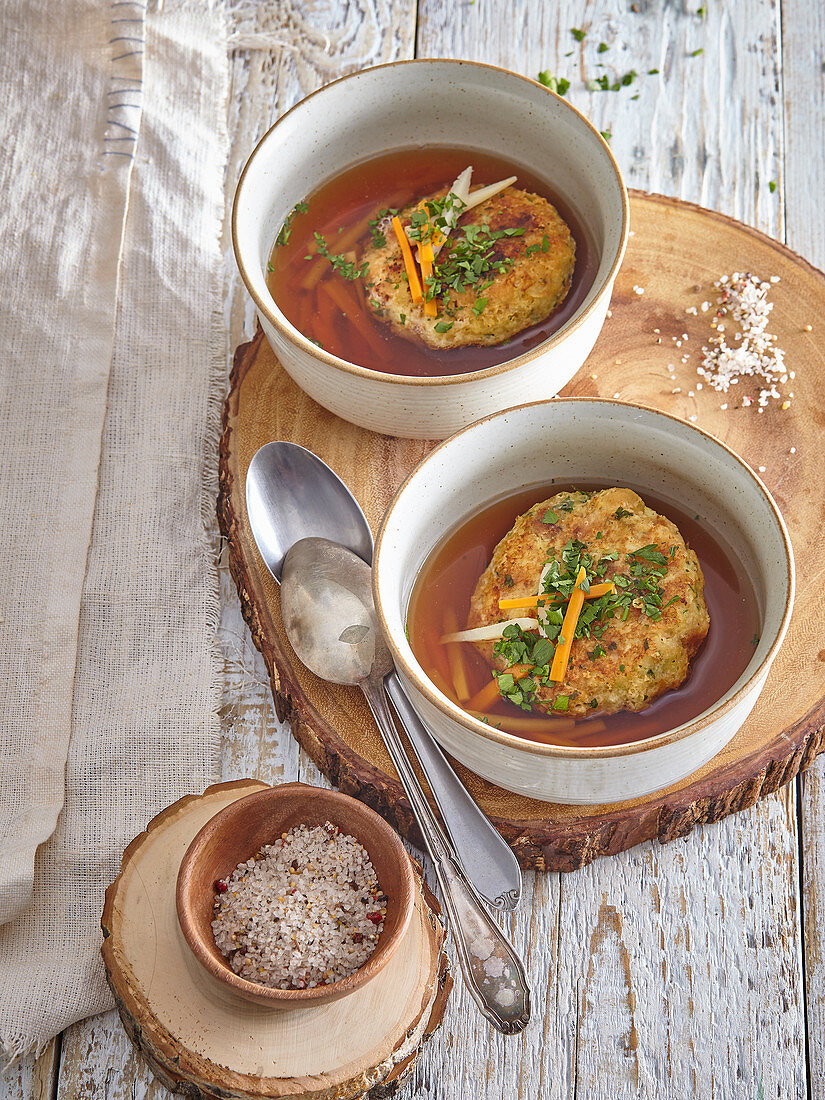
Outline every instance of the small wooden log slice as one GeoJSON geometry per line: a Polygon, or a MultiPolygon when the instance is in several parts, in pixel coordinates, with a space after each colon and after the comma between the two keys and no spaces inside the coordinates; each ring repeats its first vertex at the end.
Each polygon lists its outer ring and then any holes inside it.
{"type": "MultiPolygon", "coordinates": [[[[676,785],[642,798],[604,806],[575,807],[536,801],[503,790],[456,765],[459,775],[528,868],[569,870],[654,837],[664,842],[750,805],[805,769],[822,747],[825,712],[825,645],[817,612],[824,556],[825,482],[821,472],[825,425],[825,276],[784,246],[732,219],[677,200],[637,193],[631,196],[632,237],[616,284],[609,316],[593,353],[563,395],[620,398],[693,420],[739,452],[760,474],[777,500],[790,529],[797,565],[796,608],[787,638],[753,714],[729,745],[706,766],[676,785]],[[779,278],[769,293],[774,305],[769,324],[795,377],[782,386],[790,406],[742,407],[742,396],[759,388],[739,383],[726,395],[712,390],[695,372],[710,336],[716,296],[713,281],[737,271],[779,278]]],[[[260,334],[237,351],[225,411],[221,448],[219,516],[245,618],[268,667],[277,711],[331,782],[375,807],[405,835],[417,838],[410,810],[360,692],[320,682],[297,661],[281,627],[278,589],[257,555],[245,512],[244,483],[249,462],[260,445],[275,439],[291,440],[316,451],[351,487],[375,531],[398,486],[433,444],[377,435],[344,422],[321,408],[294,385],[260,334]]]]}
{"type": "Polygon", "coordinates": [[[368,1094],[376,1098],[390,1095],[410,1071],[425,1040],[440,1025],[451,985],[437,901],[422,882],[407,938],[383,969],[365,986],[329,1005],[287,1011],[262,1007],[242,999],[206,972],[191,954],[179,929],[175,906],[175,886],[180,860],[199,828],[224,806],[266,785],[250,779],[211,786],[202,796],[183,798],[154,818],[125,851],[120,874],[107,891],[102,920],[104,943],[102,949],[107,977],[127,1032],[145,1056],[153,1072],[168,1089],[188,1097],[252,1098],[289,1097],[298,1100],[348,1100],[368,1094]]]}

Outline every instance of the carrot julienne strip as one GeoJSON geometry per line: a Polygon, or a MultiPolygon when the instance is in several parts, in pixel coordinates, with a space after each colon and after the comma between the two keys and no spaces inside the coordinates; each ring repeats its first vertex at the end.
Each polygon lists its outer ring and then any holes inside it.
{"type": "Polygon", "coordinates": [[[432,243],[429,241],[425,241],[420,244],[418,251],[424,289],[424,312],[427,317],[438,317],[437,303],[432,288],[434,255],[432,243]]]}
{"type": "MultiPolygon", "coordinates": [[[[465,709],[483,711],[489,709],[500,697],[498,680],[496,676],[473,696],[462,703],[465,709]]],[[[505,674],[509,673],[517,680],[527,675],[531,670],[533,666],[521,664],[511,666],[505,670],[505,674]]]]}
{"type": "MultiPolygon", "coordinates": [[[[539,595],[532,596],[505,598],[498,600],[498,609],[505,610],[520,608],[531,608],[546,604],[561,602],[563,597],[557,595],[539,595]]],[[[592,585],[588,593],[584,593],[585,599],[599,598],[615,591],[615,585],[610,581],[592,585]]]]}
{"type": "Polygon", "coordinates": [[[585,569],[582,565],[577,572],[574,590],[571,594],[563,620],[560,635],[563,640],[557,644],[549,676],[550,681],[559,682],[563,681],[567,671],[573,640],[578,619],[584,604],[585,594],[580,585],[584,582],[586,575],[585,569]]]}
{"type": "Polygon", "coordinates": [[[401,250],[412,298],[414,302],[422,301],[423,295],[421,286],[409,242],[399,217],[395,215],[392,219],[392,224],[401,250]]]}

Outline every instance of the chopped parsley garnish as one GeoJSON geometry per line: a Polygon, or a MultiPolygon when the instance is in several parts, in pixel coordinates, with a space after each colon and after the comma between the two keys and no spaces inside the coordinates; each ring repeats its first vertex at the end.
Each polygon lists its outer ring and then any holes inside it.
{"type": "MultiPolygon", "coordinates": [[[[654,622],[660,621],[664,609],[681,599],[676,595],[663,604],[664,592],[661,582],[667,574],[669,559],[655,544],[646,544],[622,555],[617,551],[602,553],[578,539],[571,539],[559,550],[554,550],[544,566],[540,596],[547,602],[539,602],[536,613],[545,636],[525,631],[514,622],[507,625],[492,649],[510,671],[496,674],[500,694],[522,710],[531,710],[541,687],[552,683],[549,676],[556,646],[564,643],[562,632],[567,601],[576,587],[576,580],[583,569],[579,588],[588,595],[592,585],[611,580],[615,589],[604,595],[586,599],[577,619],[572,640],[592,637],[596,643],[585,652],[592,662],[618,647],[615,641],[600,642],[612,620],[625,621],[634,610],[654,622]]],[[[556,523],[565,504],[575,507],[570,498],[545,511],[542,523],[556,523]]],[[[568,709],[570,696],[558,696],[550,705],[554,710],[568,709]]],[[[512,586],[512,578],[506,575],[504,585],[512,586]]],[[[644,649],[648,651],[650,644],[645,638],[644,649]]],[[[622,663],[618,672],[626,671],[622,663]]],[[[629,515],[623,508],[616,510],[629,515]]]]}
{"type": "Polygon", "coordinates": [[[335,255],[331,253],[324,237],[316,231],[314,235],[317,247],[317,253],[327,259],[337,274],[350,281],[366,277],[370,266],[365,262],[359,266],[342,255],[335,255]]]}
{"type": "Polygon", "coordinates": [[[538,73],[538,81],[550,90],[563,97],[570,88],[570,81],[563,77],[557,77],[552,75],[548,69],[538,73]]]}
{"type": "Polygon", "coordinates": [[[374,247],[381,248],[386,245],[386,237],[378,228],[379,223],[385,218],[394,216],[398,213],[398,209],[383,208],[377,212],[374,218],[368,220],[368,225],[374,247]]]}
{"type": "Polygon", "coordinates": [[[513,266],[513,259],[501,255],[496,249],[497,242],[504,239],[524,236],[525,227],[509,227],[501,230],[491,231],[488,225],[468,224],[452,236],[440,254],[433,270],[434,274],[427,291],[428,298],[439,297],[450,291],[460,292],[470,287],[475,287],[480,291],[487,289],[496,275],[507,272],[513,266]]]}
{"type": "Polygon", "coordinates": [[[667,560],[664,554],[661,553],[654,544],[649,544],[629,553],[628,558],[634,557],[646,560],[667,568],[667,560]]]}
{"type": "Polygon", "coordinates": [[[648,70],[648,75],[655,75],[659,74],[660,70],[657,68],[653,68],[648,70]]]}
{"type": "Polygon", "coordinates": [[[755,632],[751,640],[752,646],[757,647],[760,641],[760,638],[755,632]]]}
{"type": "Polygon", "coordinates": [[[603,131],[600,131],[600,135],[606,140],[604,141],[610,141],[612,137],[612,131],[607,130],[603,131]]]}
{"type": "Polygon", "coordinates": [[[488,298],[483,297],[479,297],[473,305],[472,307],[472,311],[476,316],[480,316],[488,302],[488,298]]]}
{"type": "Polygon", "coordinates": [[[545,513],[541,521],[546,524],[557,524],[559,521],[559,517],[557,513],[551,509],[548,509],[545,513]]]}
{"type": "Polygon", "coordinates": [[[632,516],[633,513],[627,510],[620,506],[617,509],[614,514],[614,517],[618,520],[627,517],[632,516]]]}
{"type": "Polygon", "coordinates": [[[271,262],[267,261],[267,271],[270,273],[274,272],[274,268],[271,262]]]}
{"type": "Polygon", "coordinates": [[[604,42],[600,42],[597,51],[600,54],[607,52],[610,48],[608,44],[604,42]]]}
{"type": "Polygon", "coordinates": [[[570,28],[570,31],[576,41],[581,42],[585,39],[586,35],[585,31],[579,28],[570,28]]]}
{"type": "Polygon", "coordinates": [[[308,208],[307,202],[302,201],[295,204],[292,210],[285,220],[276,239],[276,245],[284,246],[288,243],[291,233],[291,225],[294,218],[297,214],[305,213],[308,208]]]}
{"type": "Polygon", "coordinates": [[[434,326],[434,330],[439,333],[445,333],[449,331],[453,326],[454,322],[440,321],[434,326]]]}
{"type": "Polygon", "coordinates": [[[770,192],[773,193],[776,191],[777,185],[776,181],[772,180],[768,184],[770,192]]]}
{"type": "Polygon", "coordinates": [[[631,85],[638,77],[636,70],[631,70],[626,73],[617,79],[612,81],[608,75],[604,74],[598,77],[590,79],[586,83],[586,89],[589,91],[617,92],[623,87],[631,85]]]}
{"type": "Polygon", "coordinates": [[[437,239],[442,233],[445,237],[456,225],[461,214],[466,208],[466,203],[452,191],[442,198],[427,199],[412,210],[407,235],[411,240],[423,241],[437,239]]]}
{"type": "Polygon", "coordinates": [[[401,312],[399,320],[402,325],[406,325],[406,314],[402,313],[401,312]]]}
{"type": "Polygon", "coordinates": [[[694,57],[701,55],[704,51],[703,48],[699,48],[691,52],[689,56],[694,57]]]}

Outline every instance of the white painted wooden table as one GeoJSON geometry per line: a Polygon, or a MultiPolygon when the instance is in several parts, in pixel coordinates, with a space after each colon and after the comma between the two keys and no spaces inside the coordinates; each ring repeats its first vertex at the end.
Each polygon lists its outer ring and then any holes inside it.
{"type": "MultiPolygon", "coordinates": [[[[566,876],[527,874],[524,905],[509,925],[534,982],[535,1021],[522,1036],[505,1040],[484,1025],[458,982],[442,1028],[425,1052],[406,1095],[436,1100],[493,1100],[745,1098],[825,1097],[825,771],[819,763],[802,780],[744,813],[665,846],[649,844],[566,876]]],[[[283,110],[325,81],[364,65],[411,56],[458,57],[496,63],[534,77],[543,69],[571,81],[568,98],[607,132],[628,184],[698,202],[754,224],[825,268],[825,153],[825,6],[818,0],[705,0],[704,8],[672,0],[418,0],[276,0],[258,4],[228,0],[238,24],[232,44],[234,98],[227,204],[242,164],[257,138],[283,110]],[[640,75],[618,92],[587,91],[584,81],[605,73],[613,80],[633,70],[640,75]],[[580,43],[570,28],[587,32],[580,43]]],[[[225,648],[224,777],[324,782],[273,714],[263,663],[251,644],[226,567],[222,562],[225,648]]],[[[0,1100],[165,1098],[132,1048],[113,1012],[71,1027],[40,1056],[14,1067],[0,1083],[0,1100]]],[[[228,273],[229,350],[251,331],[252,315],[234,278],[228,273]]]]}

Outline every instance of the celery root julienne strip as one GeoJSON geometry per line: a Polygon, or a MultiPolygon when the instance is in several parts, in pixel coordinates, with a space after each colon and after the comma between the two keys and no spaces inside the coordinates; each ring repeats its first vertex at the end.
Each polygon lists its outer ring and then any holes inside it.
{"type": "MultiPolygon", "coordinates": [[[[471,694],[468,683],[462,652],[459,644],[448,644],[447,649],[448,661],[457,699],[462,703],[469,698],[471,694]]],[[[457,620],[455,612],[451,607],[445,611],[444,620],[445,633],[455,632],[457,625],[457,620]]]]}

